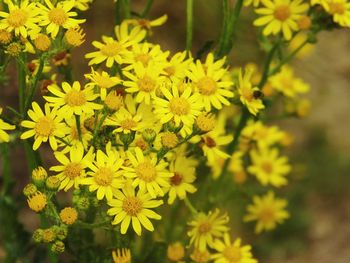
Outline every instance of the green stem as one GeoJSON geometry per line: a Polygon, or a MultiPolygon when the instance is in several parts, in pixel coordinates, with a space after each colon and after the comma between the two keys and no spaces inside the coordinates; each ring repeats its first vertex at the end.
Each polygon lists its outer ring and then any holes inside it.
{"type": "Polygon", "coordinates": [[[109,221],[108,219],[107,221],[95,223],[93,224],[86,223],[81,221],[78,221],[74,224],[78,227],[89,229],[92,229],[97,228],[103,226],[105,226],[111,223],[110,219],[109,221]]]}
{"type": "Polygon", "coordinates": [[[10,151],[9,144],[7,143],[1,143],[0,146],[1,153],[2,159],[3,168],[2,171],[3,185],[2,194],[5,195],[10,191],[10,189],[12,182],[10,172],[10,151]]]}
{"type": "Polygon", "coordinates": [[[26,75],[23,63],[24,59],[24,58],[23,54],[18,60],[17,62],[18,72],[18,78],[19,96],[19,110],[22,115],[23,115],[24,111],[24,102],[26,86],[26,75]]]}
{"type": "Polygon", "coordinates": [[[186,5],[186,15],[187,19],[186,29],[186,49],[188,53],[190,51],[192,47],[193,33],[193,0],[187,0],[186,5]]]}
{"type": "Polygon", "coordinates": [[[36,168],[41,165],[41,160],[40,155],[38,151],[34,152],[32,148],[33,142],[28,140],[24,140],[26,141],[23,141],[24,149],[26,154],[26,158],[28,163],[29,173],[30,173],[36,168]]]}
{"type": "Polygon", "coordinates": [[[125,19],[129,19],[130,17],[130,0],[120,0],[123,1],[123,9],[124,17],[125,19]]]}
{"type": "MultiPolygon", "coordinates": [[[[93,136],[92,142],[94,143],[97,137],[98,133],[99,129],[100,130],[103,123],[107,117],[108,115],[108,111],[105,107],[103,110],[103,114],[101,120],[96,124],[98,125],[95,125],[93,136]]],[[[95,118],[96,123],[98,120],[98,114],[95,118]]]]}
{"type": "Polygon", "coordinates": [[[38,82],[42,74],[44,68],[45,60],[43,57],[42,55],[39,61],[39,67],[36,75],[35,76],[29,91],[28,97],[27,95],[26,98],[24,110],[24,114],[26,115],[26,113],[30,106],[33,100],[34,95],[37,87],[38,82]]]}
{"type": "Polygon", "coordinates": [[[153,4],[153,0],[147,0],[145,7],[142,13],[141,12],[141,17],[143,17],[143,18],[147,16],[153,4]]]}
{"type": "Polygon", "coordinates": [[[80,115],[76,115],[75,113],[76,126],[78,133],[79,140],[82,142],[82,133],[81,128],[80,115]]]}
{"type": "Polygon", "coordinates": [[[280,43],[280,41],[277,41],[270,50],[265,61],[263,69],[263,74],[258,86],[261,89],[265,84],[268,78],[269,74],[270,66],[276,51],[278,50],[280,43]]]}
{"type": "Polygon", "coordinates": [[[199,214],[198,213],[198,212],[192,204],[187,197],[184,199],[184,202],[186,206],[187,206],[193,215],[199,214]]]}
{"type": "Polygon", "coordinates": [[[268,72],[268,76],[270,76],[276,74],[282,67],[284,65],[293,59],[298,52],[307,44],[309,43],[309,40],[307,38],[305,41],[301,43],[298,47],[287,56],[283,59],[280,61],[279,65],[274,68],[270,71],[268,72]]]}
{"type": "Polygon", "coordinates": [[[229,53],[232,48],[233,44],[233,37],[234,37],[237,26],[238,18],[239,18],[243,3],[243,0],[237,0],[234,8],[231,15],[229,15],[229,14],[231,10],[230,8],[227,0],[224,0],[223,5],[224,3],[224,17],[223,28],[221,34],[222,34],[219,41],[219,45],[216,56],[220,58],[224,56],[229,53]]]}

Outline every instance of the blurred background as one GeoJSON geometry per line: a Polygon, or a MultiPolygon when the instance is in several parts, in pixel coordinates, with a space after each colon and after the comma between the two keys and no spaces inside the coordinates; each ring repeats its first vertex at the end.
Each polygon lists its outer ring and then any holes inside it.
{"type": "MultiPolygon", "coordinates": [[[[288,153],[294,168],[291,174],[291,184],[282,193],[290,202],[289,209],[292,217],[273,232],[260,235],[250,234],[242,238],[254,244],[254,253],[262,262],[271,263],[287,262],[292,263],[346,263],[350,262],[350,191],[350,117],[350,61],[349,57],[350,35],[348,30],[334,31],[320,34],[317,43],[310,52],[292,63],[298,76],[311,84],[312,90],[308,96],[312,103],[312,110],[305,119],[289,119],[278,124],[295,136],[295,142],[288,153]]],[[[165,26],[154,28],[150,42],[159,43],[163,50],[169,49],[172,53],[185,49],[185,0],[155,0],[149,15],[150,20],[165,14],[169,15],[165,26]]],[[[97,0],[84,15],[88,22],[83,26],[87,34],[85,44],[73,52],[72,57],[74,67],[73,74],[75,79],[83,79],[83,74],[89,70],[84,54],[93,50],[91,44],[92,40],[99,40],[102,34],[111,35],[113,31],[114,15],[112,0],[97,0]]],[[[257,41],[257,30],[251,26],[254,15],[251,8],[244,8],[242,16],[239,21],[234,47],[228,59],[233,66],[243,66],[249,62],[262,63],[264,54],[259,48],[257,41]]],[[[221,23],[221,0],[194,0],[194,38],[193,50],[194,54],[208,41],[217,40],[220,33],[221,23]]],[[[16,188],[19,193],[27,181],[25,164],[12,163],[12,170],[18,181],[16,188]]],[[[17,89],[0,89],[0,106],[17,105],[17,89]]],[[[30,229],[38,223],[35,213],[23,211],[20,220],[30,229]]],[[[136,12],[141,12],[146,1],[134,0],[132,10],[136,12]]],[[[24,155],[19,147],[12,152],[14,158],[24,159],[24,155]]],[[[13,85],[17,85],[12,79],[13,85]]]]}

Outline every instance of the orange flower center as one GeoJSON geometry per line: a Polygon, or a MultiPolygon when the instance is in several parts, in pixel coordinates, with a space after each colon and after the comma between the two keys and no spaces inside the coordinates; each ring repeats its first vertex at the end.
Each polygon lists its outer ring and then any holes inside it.
{"type": "Polygon", "coordinates": [[[260,211],[259,215],[259,219],[265,224],[267,224],[275,220],[275,211],[270,207],[266,207],[260,211]]]}
{"type": "Polygon", "coordinates": [[[53,132],[55,128],[55,126],[54,122],[50,117],[46,116],[44,116],[39,119],[35,126],[35,130],[38,135],[41,136],[47,137],[51,135],[53,132]]]}
{"type": "Polygon", "coordinates": [[[141,200],[139,198],[130,196],[125,198],[122,205],[123,210],[130,216],[137,216],[138,213],[142,210],[142,206],[143,204],[141,200]]]}
{"type": "Polygon", "coordinates": [[[343,3],[337,2],[330,2],[329,5],[330,13],[333,14],[337,14],[341,15],[344,14],[345,10],[345,7],[343,3]]]}
{"type": "Polygon", "coordinates": [[[261,167],[265,172],[269,174],[272,173],[273,169],[273,166],[271,162],[263,162],[261,165],[261,167]]]}
{"type": "Polygon", "coordinates": [[[236,247],[232,245],[227,247],[226,247],[224,251],[223,252],[224,257],[229,260],[229,262],[233,263],[236,262],[240,262],[240,261],[242,257],[241,251],[239,247],[236,247]]]}
{"type": "Polygon", "coordinates": [[[65,103],[66,101],[67,105],[72,107],[77,106],[81,106],[85,104],[86,102],[85,94],[81,91],[71,90],[70,92],[66,94],[65,99],[65,103]]]}
{"type": "Polygon", "coordinates": [[[199,233],[201,234],[205,234],[209,232],[210,232],[211,228],[212,228],[210,223],[208,222],[204,222],[200,224],[198,228],[199,233]]]}
{"type": "Polygon", "coordinates": [[[151,59],[150,55],[148,54],[138,54],[135,59],[137,61],[141,62],[143,65],[144,66],[146,67],[151,59]]]}
{"type": "Polygon", "coordinates": [[[53,23],[59,26],[62,26],[67,21],[68,17],[68,16],[65,11],[61,8],[53,8],[48,14],[49,20],[53,23]]]}
{"type": "Polygon", "coordinates": [[[156,81],[150,77],[146,75],[143,78],[138,81],[138,86],[141,91],[148,92],[152,92],[156,87],[156,81]]]}
{"type": "Polygon", "coordinates": [[[118,42],[114,41],[109,43],[108,43],[104,46],[101,49],[102,54],[108,57],[113,57],[119,54],[122,49],[122,47],[118,42]]]}
{"type": "Polygon", "coordinates": [[[173,177],[170,178],[170,181],[172,185],[177,186],[181,184],[183,180],[183,177],[180,173],[176,172],[175,172],[173,177]]]}
{"type": "Polygon", "coordinates": [[[127,131],[131,130],[137,126],[137,124],[134,120],[130,119],[125,119],[127,120],[123,120],[120,125],[122,125],[120,126],[124,129],[122,130],[129,130],[127,131]]]}
{"type": "Polygon", "coordinates": [[[64,174],[64,175],[70,178],[71,179],[75,179],[75,178],[80,176],[83,169],[80,163],[76,163],[72,162],[74,163],[70,163],[65,167],[64,174]]]}
{"type": "Polygon", "coordinates": [[[278,20],[282,21],[282,22],[288,19],[290,16],[291,15],[290,8],[288,5],[278,5],[275,10],[274,13],[274,17],[278,20]]]}
{"type": "Polygon", "coordinates": [[[28,15],[26,11],[21,9],[17,9],[12,11],[11,12],[8,17],[7,20],[10,26],[15,27],[13,28],[17,28],[23,26],[24,26],[27,21],[28,17],[28,15]]]}
{"type": "Polygon", "coordinates": [[[205,76],[198,81],[197,85],[199,89],[199,92],[203,95],[209,96],[215,93],[217,89],[217,85],[215,81],[212,78],[205,76]]]}
{"type": "Polygon", "coordinates": [[[171,110],[173,114],[178,115],[185,115],[189,113],[190,109],[190,105],[186,99],[182,98],[173,98],[170,102],[170,110],[171,110]]]}
{"type": "Polygon", "coordinates": [[[104,168],[101,168],[95,173],[94,178],[95,182],[100,186],[109,186],[111,183],[113,179],[113,175],[112,171],[108,168],[106,167],[102,167],[104,168]]]}
{"type": "Polygon", "coordinates": [[[154,181],[157,175],[157,173],[156,169],[149,161],[145,161],[145,162],[139,164],[136,169],[136,173],[140,179],[146,182],[149,182],[154,181]]]}

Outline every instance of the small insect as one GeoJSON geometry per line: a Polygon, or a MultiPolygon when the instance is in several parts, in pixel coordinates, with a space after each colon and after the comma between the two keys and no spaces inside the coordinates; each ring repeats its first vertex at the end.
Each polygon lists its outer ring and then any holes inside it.
{"type": "Polygon", "coordinates": [[[259,90],[255,90],[253,93],[254,100],[255,99],[262,99],[264,96],[263,92],[262,92],[259,90]]]}

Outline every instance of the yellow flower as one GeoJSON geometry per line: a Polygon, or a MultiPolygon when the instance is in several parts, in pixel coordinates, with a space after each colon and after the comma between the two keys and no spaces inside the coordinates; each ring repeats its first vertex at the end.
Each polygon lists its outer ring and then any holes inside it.
{"type": "Polygon", "coordinates": [[[125,23],[133,25],[136,27],[145,28],[143,29],[151,30],[152,27],[160,26],[164,24],[167,20],[167,16],[166,14],[154,20],[140,19],[129,19],[125,20],[124,19],[125,23]]]}
{"type": "Polygon", "coordinates": [[[174,174],[166,170],[168,163],[161,159],[157,164],[157,156],[152,154],[149,156],[145,156],[140,148],[136,147],[133,154],[130,150],[127,153],[127,155],[131,165],[130,167],[123,167],[124,171],[123,175],[127,178],[133,178],[132,186],[135,187],[139,186],[140,191],[145,191],[149,193],[152,198],[164,195],[164,189],[169,188],[170,184],[169,179],[174,174]]]}
{"type": "Polygon", "coordinates": [[[3,29],[0,29],[0,43],[3,44],[9,44],[11,41],[13,37],[11,33],[3,29]]]}
{"type": "MultiPolygon", "coordinates": [[[[300,45],[306,41],[308,37],[307,33],[301,32],[299,33],[293,37],[288,46],[289,53],[290,52],[292,52],[296,50],[300,45]]],[[[300,49],[296,55],[296,57],[300,59],[308,56],[314,51],[315,47],[315,45],[310,43],[308,43],[301,49],[300,49]]]]}
{"type": "Polygon", "coordinates": [[[244,0],[244,3],[243,1],[244,6],[246,6],[253,5],[254,7],[258,7],[259,5],[262,1],[263,0],[244,0]]]}
{"type": "Polygon", "coordinates": [[[251,80],[253,72],[251,68],[246,68],[244,75],[243,76],[242,70],[240,70],[238,78],[238,92],[240,96],[240,100],[242,104],[246,106],[249,112],[255,116],[260,110],[265,108],[265,107],[261,99],[262,92],[260,91],[258,87],[253,87],[251,80]]]}
{"type": "Polygon", "coordinates": [[[213,254],[211,257],[214,263],[258,263],[257,259],[254,259],[252,254],[250,245],[246,245],[242,246],[241,244],[241,240],[242,239],[238,238],[232,243],[228,233],[225,233],[223,239],[224,240],[219,240],[219,239],[215,241],[214,248],[218,253],[213,254]]]}
{"type": "Polygon", "coordinates": [[[294,77],[294,73],[292,68],[288,66],[284,66],[279,73],[271,77],[270,78],[270,82],[272,87],[278,91],[282,92],[282,94],[288,97],[294,97],[298,94],[302,94],[307,92],[310,90],[310,86],[301,79],[294,77]]]}
{"type": "Polygon", "coordinates": [[[179,260],[183,259],[185,255],[185,251],[184,247],[180,242],[176,242],[169,245],[167,249],[167,258],[172,261],[178,262],[179,260]]]}
{"type": "Polygon", "coordinates": [[[190,238],[190,245],[194,244],[195,248],[201,251],[205,251],[208,246],[212,248],[214,244],[214,238],[218,238],[223,236],[229,229],[226,225],[229,220],[227,214],[219,215],[220,212],[217,208],[214,212],[210,211],[208,214],[200,213],[197,214],[193,221],[189,222],[188,224],[192,229],[187,233],[190,238]]]}
{"type": "Polygon", "coordinates": [[[191,259],[196,263],[205,263],[209,262],[211,254],[210,256],[210,254],[207,250],[201,251],[197,249],[196,248],[190,256],[191,259]]]}
{"type": "Polygon", "coordinates": [[[283,31],[283,35],[286,40],[291,40],[293,31],[297,31],[298,27],[297,22],[300,18],[308,9],[309,5],[303,2],[303,0],[263,0],[262,3],[264,6],[264,8],[259,8],[255,10],[256,13],[263,16],[254,21],[254,26],[265,26],[263,33],[266,37],[267,36],[272,34],[275,35],[283,31]]]}
{"type": "Polygon", "coordinates": [[[22,0],[19,6],[14,4],[12,0],[6,1],[9,10],[8,13],[0,11],[0,15],[3,19],[0,20],[0,29],[4,29],[9,32],[15,31],[14,32],[16,36],[21,36],[25,38],[29,35],[36,35],[41,30],[37,24],[38,20],[38,15],[39,9],[36,7],[36,3],[29,3],[29,0],[22,0]]]}
{"type": "Polygon", "coordinates": [[[188,52],[184,51],[183,52],[179,52],[173,55],[164,67],[163,71],[165,75],[169,78],[175,83],[181,83],[185,78],[187,74],[189,65],[191,64],[193,60],[191,57],[187,59],[187,53],[188,52]]]}
{"type": "Polygon", "coordinates": [[[170,178],[170,182],[171,186],[169,192],[168,204],[172,204],[177,196],[181,200],[185,199],[188,193],[193,193],[197,191],[196,187],[192,185],[196,178],[195,168],[197,164],[196,160],[183,156],[178,156],[174,161],[170,163],[169,171],[175,174],[170,178]]]}
{"type": "Polygon", "coordinates": [[[87,173],[88,177],[81,179],[80,183],[85,185],[89,185],[89,191],[92,192],[97,190],[97,199],[102,200],[105,196],[107,200],[111,200],[113,196],[113,192],[117,189],[122,188],[124,184],[124,180],[122,178],[122,172],[120,169],[124,161],[119,155],[119,153],[111,148],[111,143],[106,144],[106,153],[100,150],[97,151],[96,158],[94,162],[88,163],[88,167],[92,170],[87,173]]]}
{"type": "Polygon", "coordinates": [[[286,175],[291,171],[291,167],[288,163],[288,158],[283,156],[284,157],[279,157],[277,148],[270,149],[266,148],[262,148],[258,150],[255,149],[250,152],[250,156],[253,163],[248,167],[248,172],[256,176],[260,183],[265,186],[269,184],[278,187],[288,184],[287,183],[286,175]]]}
{"type": "MultiPolygon", "coordinates": [[[[1,119],[0,120],[0,143],[5,142],[9,142],[10,138],[10,136],[4,131],[9,130],[13,130],[17,127],[14,125],[12,125],[5,122],[1,119]]],[[[0,107],[0,114],[2,113],[2,109],[0,107]]]]}
{"type": "Polygon", "coordinates": [[[324,0],[326,1],[322,1],[323,6],[326,11],[333,16],[333,21],[343,27],[350,27],[350,2],[346,0],[324,0]]]}
{"type": "Polygon", "coordinates": [[[47,142],[49,140],[50,145],[53,150],[57,150],[57,142],[56,137],[61,138],[67,133],[67,129],[66,125],[62,122],[63,116],[57,115],[57,111],[56,107],[51,110],[47,102],[45,105],[45,115],[37,103],[33,101],[32,106],[33,110],[29,110],[28,114],[32,121],[25,120],[21,122],[21,126],[31,130],[26,131],[21,135],[20,139],[27,139],[34,136],[33,150],[37,150],[43,142],[47,142]]]}
{"type": "Polygon", "coordinates": [[[160,76],[161,68],[157,67],[152,64],[150,64],[145,68],[141,62],[137,62],[134,67],[134,75],[129,72],[125,71],[123,73],[130,81],[124,81],[123,84],[126,88],[125,91],[129,93],[137,93],[135,99],[137,103],[145,102],[146,104],[150,104],[151,98],[155,98],[155,93],[158,87],[163,83],[164,79],[160,76]]]}
{"type": "Polygon", "coordinates": [[[46,26],[46,32],[54,38],[56,37],[61,27],[66,29],[78,26],[80,24],[85,22],[85,19],[79,19],[71,18],[77,16],[77,13],[70,10],[75,6],[75,1],[70,0],[59,2],[54,6],[51,0],[44,0],[46,5],[39,4],[41,15],[41,19],[40,26],[46,26]]]}
{"type": "Polygon", "coordinates": [[[30,209],[36,212],[40,212],[41,211],[46,207],[47,203],[47,196],[39,191],[37,191],[34,195],[30,196],[27,200],[28,205],[30,209]]]}
{"type": "Polygon", "coordinates": [[[74,147],[70,147],[69,158],[62,152],[55,152],[55,157],[61,165],[52,166],[50,169],[52,171],[58,172],[57,176],[61,182],[59,188],[61,190],[67,191],[74,186],[75,189],[79,188],[80,180],[86,176],[86,171],[85,173],[86,168],[90,166],[93,160],[93,156],[92,151],[90,151],[84,155],[84,149],[81,144],[74,147]]]}
{"type": "Polygon", "coordinates": [[[131,263],[131,254],[130,249],[123,248],[121,249],[113,250],[112,252],[112,256],[114,263],[131,263]]]}
{"type": "Polygon", "coordinates": [[[223,105],[231,105],[227,98],[231,98],[234,96],[232,91],[229,89],[233,86],[232,82],[224,79],[227,70],[223,68],[226,58],[221,59],[215,62],[213,53],[209,53],[204,64],[202,64],[198,59],[195,63],[191,63],[189,69],[190,70],[187,74],[189,78],[195,84],[196,90],[200,93],[206,111],[210,111],[212,108],[212,106],[217,109],[221,109],[223,105]]]}
{"type": "Polygon", "coordinates": [[[89,6],[89,4],[93,2],[93,0],[75,0],[75,4],[74,7],[82,11],[84,11],[88,10],[89,6]]]}
{"type": "Polygon", "coordinates": [[[90,80],[91,82],[87,84],[86,83],[86,87],[91,87],[89,86],[95,87],[99,87],[100,91],[100,95],[102,100],[105,100],[107,94],[107,90],[121,83],[121,82],[120,78],[116,77],[111,77],[107,72],[103,71],[100,73],[91,68],[91,74],[85,74],[85,78],[90,80]]]}
{"type": "Polygon", "coordinates": [[[203,105],[200,99],[200,93],[193,93],[191,87],[187,87],[182,94],[180,94],[178,88],[173,84],[170,91],[165,87],[160,87],[161,91],[165,98],[156,97],[154,100],[154,105],[155,109],[154,112],[162,124],[166,123],[170,121],[174,121],[175,126],[179,127],[183,123],[183,128],[181,133],[182,137],[192,133],[192,129],[195,119],[201,112],[203,105]]]}
{"type": "Polygon", "coordinates": [[[125,60],[125,64],[129,64],[123,69],[129,71],[133,69],[134,69],[135,65],[138,61],[142,63],[144,67],[146,67],[151,63],[156,65],[160,67],[162,67],[166,64],[167,60],[166,60],[169,54],[169,51],[163,52],[160,47],[159,45],[154,45],[150,43],[146,42],[142,43],[139,43],[132,46],[131,53],[125,60]]]}
{"type": "Polygon", "coordinates": [[[83,29],[78,26],[74,27],[72,27],[67,30],[64,36],[65,39],[68,44],[74,47],[77,47],[81,45],[85,42],[85,34],[83,29]]]}
{"type": "Polygon", "coordinates": [[[107,215],[113,216],[115,215],[114,219],[112,222],[113,225],[121,223],[120,232],[125,235],[129,227],[130,223],[132,223],[132,226],[136,234],[140,236],[142,231],[141,225],[149,231],[154,231],[154,228],[149,218],[160,220],[161,216],[150,209],[160,206],[164,202],[161,200],[156,200],[152,199],[150,195],[140,190],[139,190],[135,196],[135,190],[130,184],[126,184],[122,191],[116,190],[114,194],[114,198],[107,203],[112,207],[107,211],[107,215]]]}
{"type": "Polygon", "coordinates": [[[115,30],[116,39],[112,38],[113,37],[102,36],[103,43],[96,41],[91,42],[94,46],[100,50],[98,51],[92,52],[85,55],[85,57],[91,59],[88,65],[99,64],[106,60],[106,65],[108,68],[112,67],[114,63],[120,64],[124,63],[125,59],[130,53],[129,48],[133,45],[140,42],[144,39],[147,32],[137,27],[133,28],[129,33],[128,24],[124,21],[120,26],[116,26],[114,32],[115,30]]]}
{"type": "Polygon", "coordinates": [[[62,222],[67,225],[72,225],[78,218],[78,213],[76,209],[71,207],[65,207],[65,208],[61,210],[59,215],[62,222]]]}
{"type": "Polygon", "coordinates": [[[56,97],[50,96],[44,96],[45,100],[52,106],[58,108],[58,114],[64,116],[64,118],[69,119],[75,114],[76,115],[89,114],[93,115],[95,110],[101,109],[103,106],[93,102],[99,95],[94,93],[94,87],[86,87],[82,90],[79,81],[74,81],[72,87],[69,83],[65,82],[62,83],[62,89],[59,89],[56,85],[52,85],[48,86],[48,90],[56,97]]]}
{"type": "Polygon", "coordinates": [[[248,214],[243,218],[244,222],[257,221],[255,228],[255,233],[260,233],[265,230],[267,231],[271,230],[275,228],[277,224],[281,224],[285,219],[289,218],[289,213],[285,209],[287,205],[287,201],[284,199],[275,198],[274,194],[271,190],[265,195],[260,197],[255,195],[253,198],[253,204],[247,206],[247,210],[248,214]]]}

